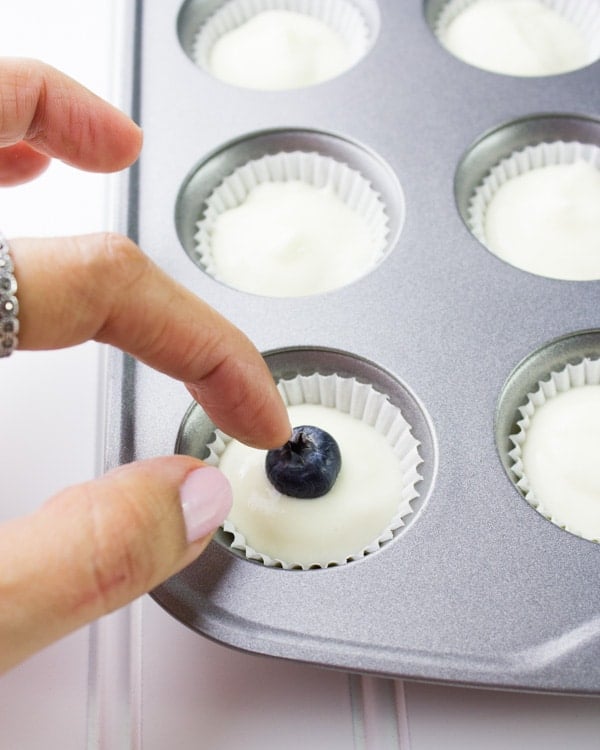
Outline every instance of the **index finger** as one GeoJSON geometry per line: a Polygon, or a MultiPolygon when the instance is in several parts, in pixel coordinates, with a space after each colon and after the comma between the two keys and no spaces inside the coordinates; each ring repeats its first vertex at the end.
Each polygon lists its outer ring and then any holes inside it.
{"type": "Polygon", "coordinates": [[[90,171],[108,172],[126,168],[138,157],[142,139],[141,130],[130,118],[63,73],[41,62],[28,59],[5,58],[0,60],[0,149],[23,141],[47,156],[60,159],[68,164],[90,171]]]}
{"type": "Polygon", "coordinates": [[[156,369],[184,382],[217,426],[232,436],[257,447],[274,448],[286,442],[292,432],[287,411],[263,358],[244,334],[204,302],[164,273],[126,237],[107,234],[72,238],[10,241],[19,287],[19,347],[25,349],[46,349],[70,346],[92,338],[116,346],[156,369]]]}

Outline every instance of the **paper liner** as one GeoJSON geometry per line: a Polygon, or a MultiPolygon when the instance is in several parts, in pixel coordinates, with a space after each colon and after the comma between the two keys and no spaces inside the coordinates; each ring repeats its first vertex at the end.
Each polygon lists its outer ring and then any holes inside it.
{"type": "Polygon", "coordinates": [[[529,171],[547,166],[573,163],[582,159],[600,170],[600,147],[593,144],[585,144],[573,141],[554,141],[526,147],[522,150],[514,152],[494,166],[476,189],[470,201],[468,211],[468,225],[475,237],[487,247],[485,228],[486,211],[497,190],[508,181],[529,171]]]}
{"type": "MultiPolygon", "coordinates": [[[[587,60],[586,65],[593,63],[600,58],[600,8],[596,0],[538,0],[541,4],[554,11],[577,27],[587,43],[587,60]]],[[[434,24],[434,32],[443,45],[446,31],[451,23],[467,8],[480,0],[450,0],[441,10],[434,24]]]]}
{"type": "Polygon", "coordinates": [[[197,64],[210,72],[210,57],[212,48],[217,40],[225,34],[240,26],[259,13],[268,10],[286,10],[311,16],[323,22],[343,39],[349,51],[350,67],[366,53],[371,39],[371,31],[363,15],[355,5],[347,0],[229,0],[210,16],[200,28],[194,43],[193,58],[197,64]]]}
{"type": "Polygon", "coordinates": [[[389,221],[385,206],[380,196],[373,188],[370,182],[357,171],[331,157],[314,152],[293,151],[268,155],[248,162],[226,177],[207,199],[202,219],[197,222],[196,244],[196,259],[206,272],[219,279],[212,255],[211,240],[216,220],[221,213],[241,205],[254,187],[266,182],[283,182],[299,180],[317,188],[330,187],[338,198],[367,222],[374,247],[380,251],[380,257],[374,264],[384,257],[389,229],[389,221]]]}
{"type": "Polygon", "coordinates": [[[535,412],[549,400],[571,389],[588,385],[600,385],[600,359],[585,358],[577,364],[566,364],[563,370],[551,372],[546,380],[538,382],[535,390],[527,394],[526,403],[518,408],[522,418],[517,422],[518,431],[508,437],[514,447],[508,453],[511,462],[510,468],[516,479],[515,483],[529,504],[548,520],[563,529],[590,541],[600,542],[598,538],[592,536],[585,530],[572,525],[568,519],[559,518],[544,506],[543,499],[536,497],[525,474],[522,459],[522,448],[526,441],[528,430],[535,412]]]}
{"type": "MultiPolygon", "coordinates": [[[[335,374],[325,375],[315,373],[309,376],[297,376],[291,379],[279,381],[278,388],[286,405],[317,404],[334,408],[368,424],[377,432],[384,436],[399,461],[405,485],[398,489],[398,503],[397,510],[386,528],[382,529],[380,534],[362,549],[343,559],[335,559],[305,564],[273,558],[249,546],[242,532],[228,520],[223,523],[223,530],[233,535],[232,548],[243,552],[248,559],[259,561],[267,566],[287,569],[300,568],[324,568],[333,565],[341,565],[376,551],[393,537],[396,530],[405,525],[404,518],[412,512],[411,502],[419,495],[415,485],[422,479],[417,467],[423,462],[419,452],[419,442],[411,433],[411,425],[406,421],[399,408],[391,404],[387,396],[375,390],[371,385],[335,374]]],[[[221,456],[231,438],[217,430],[213,441],[208,444],[209,454],[205,461],[217,466],[221,456]]]]}

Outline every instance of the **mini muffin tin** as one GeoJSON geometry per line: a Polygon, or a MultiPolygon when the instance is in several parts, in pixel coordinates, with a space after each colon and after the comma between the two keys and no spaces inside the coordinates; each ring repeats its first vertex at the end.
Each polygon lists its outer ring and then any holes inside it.
{"type": "MultiPolygon", "coordinates": [[[[276,378],[311,372],[338,372],[370,382],[399,406],[421,444],[419,495],[410,522],[380,550],[343,566],[303,571],[269,568],[233,553],[221,534],[200,560],[156,589],[152,596],[167,610],[193,630],[236,648],[357,672],[511,689],[600,694],[600,546],[559,529],[531,508],[516,488],[508,466],[509,438],[528,388],[552,368],[583,356],[600,357],[599,281],[569,282],[537,277],[503,263],[480,244],[464,223],[471,191],[492,165],[517,148],[547,140],[578,140],[600,145],[600,62],[562,76],[530,79],[487,74],[456,59],[441,47],[432,31],[441,1],[351,0],[364,16],[372,35],[369,52],[348,72],[319,86],[284,92],[249,91],[219,82],[188,58],[197,26],[220,2],[195,0],[138,3],[131,31],[132,112],[145,129],[143,156],[130,174],[122,226],[160,266],[244,330],[264,354],[276,378]],[[193,259],[193,237],[206,195],[224,175],[248,158],[300,147],[349,163],[371,181],[387,206],[390,226],[386,256],[367,276],[328,294],[291,299],[262,297],[234,290],[210,277],[193,259]]],[[[182,450],[200,456],[213,428],[181,385],[115,351],[109,364],[106,466],[182,450]]]]}

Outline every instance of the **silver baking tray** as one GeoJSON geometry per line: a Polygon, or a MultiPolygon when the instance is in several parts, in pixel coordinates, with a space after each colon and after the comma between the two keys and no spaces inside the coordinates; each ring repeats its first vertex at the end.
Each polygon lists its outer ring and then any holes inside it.
{"type": "MultiPolygon", "coordinates": [[[[421,444],[423,477],[411,521],[381,550],[357,562],[321,570],[287,571],[249,562],[228,549],[225,537],[215,539],[202,559],[156,589],[152,596],[171,614],[197,632],[239,649],[356,672],[513,689],[600,695],[600,546],[560,530],[531,508],[513,484],[506,466],[507,439],[526,390],[555,366],[600,353],[599,282],[569,282],[540,278],[507,265],[484,249],[463,223],[469,194],[494,160],[529,143],[560,139],[600,143],[600,64],[551,78],[516,78],[487,73],[456,60],[439,45],[430,27],[442,3],[413,0],[354,0],[374,33],[369,53],[346,74],[315,87],[288,92],[255,92],[220,83],[190,61],[189,52],[197,25],[219,4],[214,0],[154,0],[136,3],[131,32],[132,113],[146,130],[142,157],[129,176],[121,225],[161,267],[240,326],[264,353],[275,377],[307,371],[342,372],[370,381],[400,406],[421,444]],[[210,278],[191,258],[194,228],[206,196],[224,174],[255,155],[299,148],[329,154],[363,172],[382,196],[391,218],[388,257],[367,276],[338,291],[305,298],[271,299],[236,291],[210,278]]],[[[180,384],[115,352],[110,360],[105,465],[187,450],[200,455],[213,427],[180,384]]]]}

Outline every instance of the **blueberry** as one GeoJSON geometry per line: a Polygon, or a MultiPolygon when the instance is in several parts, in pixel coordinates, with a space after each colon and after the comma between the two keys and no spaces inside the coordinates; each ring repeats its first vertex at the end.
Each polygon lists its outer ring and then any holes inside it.
{"type": "Polygon", "coordinates": [[[266,471],[271,484],[282,494],[298,498],[309,499],[320,497],[328,492],[334,484],[341,467],[341,454],[337,443],[331,435],[318,427],[303,425],[294,428],[291,439],[280,448],[269,450],[266,457],[266,471]]]}

